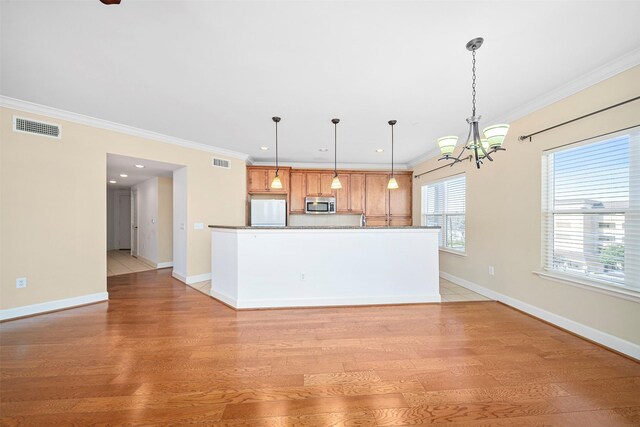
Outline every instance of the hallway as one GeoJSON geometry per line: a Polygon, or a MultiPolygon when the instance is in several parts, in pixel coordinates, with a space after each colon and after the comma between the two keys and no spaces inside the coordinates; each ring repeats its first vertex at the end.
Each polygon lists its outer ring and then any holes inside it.
{"type": "Polygon", "coordinates": [[[107,277],[124,274],[151,270],[155,270],[155,267],[149,265],[137,258],[131,256],[129,250],[112,250],[107,252],[107,277]]]}

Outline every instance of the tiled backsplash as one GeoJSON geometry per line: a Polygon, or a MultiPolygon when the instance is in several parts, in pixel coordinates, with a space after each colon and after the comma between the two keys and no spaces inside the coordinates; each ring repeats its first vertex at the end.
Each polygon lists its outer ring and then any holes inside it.
{"type": "Polygon", "coordinates": [[[325,214],[321,215],[301,214],[291,214],[289,217],[289,225],[292,226],[360,226],[360,215],[338,214],[325,214]]]}

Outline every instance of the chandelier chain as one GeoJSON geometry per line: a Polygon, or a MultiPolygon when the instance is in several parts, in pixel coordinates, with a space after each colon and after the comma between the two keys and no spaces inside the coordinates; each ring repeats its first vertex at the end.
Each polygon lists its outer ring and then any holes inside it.
{"type": "Polygon", "coordinates": [[[472,116],[476,116],[476,49],[473,49],[472,52],[472,87],[472,116]]]}

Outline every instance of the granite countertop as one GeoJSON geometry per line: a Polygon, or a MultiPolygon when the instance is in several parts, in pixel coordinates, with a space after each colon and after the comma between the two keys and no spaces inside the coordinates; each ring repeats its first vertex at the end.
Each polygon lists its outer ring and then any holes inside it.
{"type": "Polygon", "coordinates": [[[254,229],[257,230],[293,230],[300,229],[298,230],[321,229],[439,229],[439,226],[370,226],[366,227],[354,226],[289,226],[281,227],[277,226],[265,227],[241,226],[232,226],[208,225],[209,228],[231,229],[238,230],[254,229]]]}

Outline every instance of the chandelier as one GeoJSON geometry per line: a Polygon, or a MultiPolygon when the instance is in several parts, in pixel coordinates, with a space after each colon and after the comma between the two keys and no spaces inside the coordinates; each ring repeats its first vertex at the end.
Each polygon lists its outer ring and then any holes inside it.
{"type": "Polygon", "coordinates": [[[466,119],[469,126],[469,132],[464,147],[457,157],[453,156],[458,140],[458,136],[446,136],[438,139],[437,142],[443,157],[438,160],[453,160],[452,165],[470,158],[475,158],[475,162],[478,170],[485,159],[493,162],[492,154],[498,151],[505,151],[502,145],[510,125],[502,124],[490,126],[484,129],[481,136],[479,129],[479,122],[482,116],[476,115],[476,51],[483,45],[484,38],[474,38],[466,44],[466,49],[472,52],[472,116],[466,119]],[[472,151],[472,155],[462,157],[466,150],[472,151]]]}

